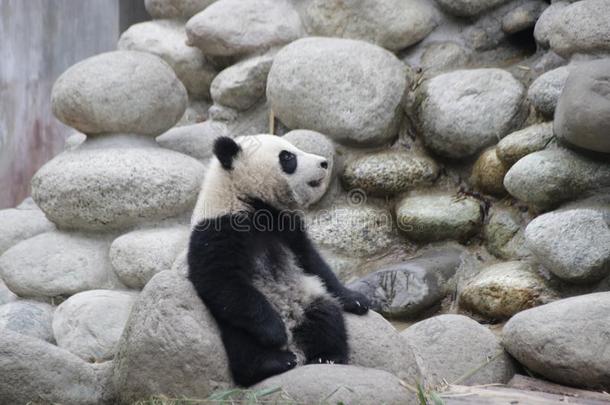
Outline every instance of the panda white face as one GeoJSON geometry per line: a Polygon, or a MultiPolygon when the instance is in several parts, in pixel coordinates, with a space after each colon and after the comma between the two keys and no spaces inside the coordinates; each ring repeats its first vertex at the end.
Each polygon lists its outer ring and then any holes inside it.
{"type": "Polygon", "coordinates": [[[280,209],[287,208],[291,209],[307,206],[320,199],[330,176],[328,163],[324,157],[304,152],[282,138],[272,135],[254,135],[239,137],[235,139],[227,138],[219,139],[215,144],[215,155],[218,160],[220,167],[228,176],[235,195],[240,198],[257,198],[280,209]]]}

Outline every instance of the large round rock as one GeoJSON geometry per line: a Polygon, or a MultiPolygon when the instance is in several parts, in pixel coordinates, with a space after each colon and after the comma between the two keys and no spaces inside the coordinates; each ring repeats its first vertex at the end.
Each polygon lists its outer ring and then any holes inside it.
{"type": "Polygon", "coordinates": [[[504,184],[509,193],[515,197],[539,208],[547,209],[564,201],[580,197],[583,193],[610,186],[610,164],[605,162],[601,159],[594,160],[583,155],[566,149],[555,148],[531,153],[521,159],[510,168],[504,179],[504,184]]]}
{"type": "Polygon", "coordinates": [[[189,45],[198,47],[207,55],[220,55],[227,56],[248,54],[291,42],[303,35],[303,29],[299,15],[289,0],[218,0],[189,20],[186,26],[189,45]]]}
{"type": "Polygon", "coordinates": [[[3,229],[0,233],[0,255],[10,247],[22,241],[41,233],[54,230],[55,228],[54,224],[47,219],[43,212],[37,208],[25,210],[19,209],[12,209],[0,210],[0,229],[3,229]]]}
{"type": "Polygon", "coordinates": [[[152,140],[145,139],[143,143],[134,143],[128,138],[97,139],[87,143],[75,150],[62,153],[40,169],[32,180],[32,195],[41,208],[52,221],[64,228],[92,230],[106,230],[126,227],[149,220],[171,217],[187,211],[194,205],[200,185],[204,169],[201,163],[190,157],[158,147],[152,140]]]}
{"type": "Polygon", "coordinates": [[[360,189],[368,194],[382,196],[397,194],[419,186],[431,185],[438,177],[439,169],[436,163],[430,158],[406,152],[386,151],[357,158],[349,162],[342,175],[343,186],[348,190],[360,189]]]}
{"type": "Polygon", "coordinates": [[[384,371],[350,365],[307,365],[302,367],[298,367],[285,373],[271,377],[254,386],[252,390],[259,391],[271,390],[277,393],[269,397],[273,403],[295,403],[312,404],[316,403],[349,404],[376,404],[399,405],[414,405],[419,403],[415,394],[407,389],[399,378],[389,373],[384,371]],[[276,390],[279,386],[282,390],[276,390]]]}
{"type": "Polygon", "coordinates": [[[81,359],[58,347],[42,340],[10,331],[6,329],[0,329],[0,396],[3,404],[33,404],[48,403],[94,405],[115,403],[113,390],[109,383],[108,368],[99,365],[86,363],[81,359]]]}
{"type": "Polygon", "coordinates": [[[446,239],[464,240],[476,233],[482,223],[482,216],[479,202],[469,197],[429,194],[431,195],[410,196],[403,199],[397,204],[396,213],[398,228],[410,238],[419,241],[434,241],[446,239]]]}
{"type": "Polygon", "coordinates": [[[551,70],[539,76],[530,86],[528,90],[528,98],[532,105],[541,113],[547,116],[552,117],[571,69],[566,66],[561,67],[551,70]]]}
{"type": "Polygon", "coordinates": [[[118,342],[130,313],[133,304],[137,296],[137,292],[125,291],[99,290],[91,290],[74,295],[58,306],[53,321],[53,332],[58,346],[65,349],[87,361],[96,362],[110,359],[114,356],[118,342]]]}
{"type": "Polygon", "coordinates": [[[447,382],[455,384],[472,385],[500,383],[506,383],[513,375],[515,371],[513,363],[510,358],[504,351],[499,341],[490,330],[464,315],[445,314],[433,317],[419,322],[411,326],[400,334],[410,343],[421,360],[427,378],[430,383],[435,385],[447,382]]]}
{"type": "Polygon", "coordinates": [[[157,20],[135,24],[128,28],[121,36],[118,43],[118,48],[122,50],[130,50],[150,53],[161,58],[171,66],[188,91],[192,96],[210,98],[210,85],[217,72],[213,65],[209,62],[199,49],[186,45],[186,35],[184,23],[174,20],[157,20]]]}
{"type": "Polygon", "coordinates": [[[419,111],[419,122],[426,146],[440,155],[452,158],[461,158],[469,156],[486,147],[494,144],[501,138],[521,124],[527,111],[524,101],[525,89],[510,73],[499,69],[477,69],[473,70],[460,70],[437,76],[424,84],[419,111]]]}
{"type": "Polygon", "coordinates": [[[578,65],[579,66],[571,71],[557,105],[554,123],[554,131],[559,138],[569,143],[582,148],[598,152],[610,153],[610,134],[608,130],[610,126],[610,75],[610,59],[602,59],[578,65]]]}
{"type": "Polygon", "coordinates": [[[53,114],[64,123],[89,135],[108,133],[128,133],[150,135],[158,135],[170,128],[180,119],[187,106],[187,94],[185,88],[169,65],[159,58],[148,53],[132,51],[118,51],[100,54],[87,59],[71,67],[58,78],[53,88],[51,98],[53,114]]]}
{"type": "Polygon", "coordinates": [[[521,363],[534,372],[561,384],[605,390],[610,390],[610,350],[608,350],[608,337],[610,333],[610,291],[568,298],[521,312],[513,317],[503,328],[503,343],[507,350],[521,363]]]}
{"type": "Polygon", "coordinates": [[[533,268],[525,262],[514,261],[496,264],[483,269],[481,273],[464,288],[460,295],[460,304],[472,311],[492,319],[506,319],[523,310],[549,302],[556,298],[555,294],[549,289],[545,280],[535,272],[533,268]]]}
{"type": "Polygon", "coordinates": [[[115,359],[113,378],[121,399],[125,404],[149,398],[154,395],[162,394],[174,397],[183,396],[205,398],[217,388],[228,386],[231,382],[224,347],[213,319],[196,293],[191,283],[183,276],[175,272],[165,271],[156,275],[147,285],[134,305],[126,327],[119,344],[119,350],[115,359]]]}
{"type": "Polygon", "coordinates": [[[308,232],[313,241],[320,246],[328,248],[335,252],[347,254],[353,257],[364,257],[376,254],[387,250],[397,239],[394,231],[392,215],[388,210],[363,203],[367,196],[360,193],[352,193],[350,197],[350,204],[333,206],[332,209],[311,213],[307,218],[308,224],[308,232]]]}
{"type": "Polygon", "coordinates": [[[549,34],[550,47],[556,53],[567,58],[578,53],[598,55],[610,53],[610,31],[609,27],[610,3],[606,0],[587,0],[576,2],[560,10],[552,22],[549,34]]]}
{"type": "Polygon", "coordinates": [[[161,228],[136,230],[123,235],[113,241],[109,253],[111,262],[120,280],[128,287],[140,289],[156,274],[165,270],[169,270],[180,252],[187,248],[190,231],[187,226],[174,226],[161,228]]]}
{"type": "Polygon", "coordinates": [[[0,272],[4,281],[10,290],[24,297],[44,298],[71,295],[81,291],[99,288],[116,288],[121,286],[113,272],[108,257],[108,249],[111,241],[106,237],[94,237],[76,233],[67,233],[54,231],[38,235],[19,243],[8,250],[0,257],[0,272]]]}
{"type": "Polygon", "coordinates": [[[545,267],[560,278],[569,282],[580,283],[588,283],[600,280],[610,274],[610,227],[602,212],[591,209],[568,209],[546,213],[534,219],[526,228],[525,235],[528,247],[545,267]]]}
{"type": "Polygon", "coordinates": [[[389,141],[396,136],[401,116],[401,103],[407,82],[405,67],[393,54],[379,47],[362,41],[328,38],[306,38],[294,42],[284,48],[277,54],[268,77],[267,94],[272,109],[279,119],[290,128],[302,128],[316,130],[340,142],[360,144],[381,144],[389,141]]]}
{"type": "Polygon", "coordinates": [[[355,1],[333,0],[316,0],[311,2],[304,14],[305,23],[310,34],[315,35],[333,37],[339,37],[364,40],[378,45],[393,51],[397,51],[422,40],[438,25],[438,14],[432,2],[425,0],[391,0],[381,1],[373,0],[355,1]]]}
{"type": "Polygon", "coordinates": [[[0,305],[0,330],[10,330],[18,333],[47,341],[54,344],[54,339],[51,325],[55,308],[48,304],[31,300],[18,300],[20,301],[11,302],[5,305],[0,305]]]}

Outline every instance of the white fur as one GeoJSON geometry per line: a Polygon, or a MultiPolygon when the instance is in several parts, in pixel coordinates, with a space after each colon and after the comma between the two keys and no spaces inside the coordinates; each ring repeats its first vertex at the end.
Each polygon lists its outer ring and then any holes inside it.
{"type": "Polygon", "coordinates": [[[227,172],[214,156],[205,177],[191,221],[193,226],[203,219],[217,217],[249,208],[239,199],[247,196],[258,198],[279,209],[305,207],[319,199],[324,191],[323,187],[311,187],[307,183],[311,181],[320,180],[324,181],[329,174],[327,170],[320,167],[320,163],[326,159],[320,156],[304,152],[280,137],[272,135],[239,136],[235,140],[242,149],[233,162],[233,169],[227,172]],[[279,160],[279,154],[283,149],[297,155],[297,168],[295,173],[287,174],[282,171],[279,160]]]}

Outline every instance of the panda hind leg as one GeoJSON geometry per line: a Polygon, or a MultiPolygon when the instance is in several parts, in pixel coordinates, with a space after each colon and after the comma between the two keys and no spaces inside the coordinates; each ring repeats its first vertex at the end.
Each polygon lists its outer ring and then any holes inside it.
{"type": "Polygon", "coordinates": [[[261,345],[250,335],[241,329],[228,325],[219,325],[221,329],[222,338],[229,362],[229,367],[234,381],[238,386],[248,387],[274,375],[282,373],[295,367],[297,363],[295,354],[289,351],[276,348],[269,348],[261,345]]]}
{"type": "Polygon", "coordinates": [[[347,364],[349,355],[347,335],[342,309],[336,301],[323,297],[319,297],[312,302],[305,310],[304,319],[293,331],[294,340],[300,349],[304,352],[307,364],[331,363],[336,364],[347,364]]]}

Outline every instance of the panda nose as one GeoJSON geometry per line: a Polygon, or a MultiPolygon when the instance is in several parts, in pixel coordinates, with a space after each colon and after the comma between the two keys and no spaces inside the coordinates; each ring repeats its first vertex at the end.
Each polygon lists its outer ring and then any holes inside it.
{"type": "Polygon", "coordinates": [[[328,168],[328,164],[326,160],[324,161],[323,161],[320,163],[320,167],[324,169],[327,169],[328,168]]]}

